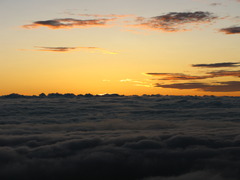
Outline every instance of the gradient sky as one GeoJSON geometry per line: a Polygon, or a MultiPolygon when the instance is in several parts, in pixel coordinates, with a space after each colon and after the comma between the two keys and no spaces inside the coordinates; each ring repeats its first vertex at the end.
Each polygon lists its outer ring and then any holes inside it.
{"type": "Polygon", "coordinates": [[[90,93],[94,94],[115,93],[129,95],[136,94],[191,95],[225,95],[240,96],[240,90],[240,4],[240,0],[120,0],[20,0],[0,0],[1,28],[0,82],[1,86],[0,95],[15,93],[30,95],[42,93],[70,93],[81,94],[90,93]]]}

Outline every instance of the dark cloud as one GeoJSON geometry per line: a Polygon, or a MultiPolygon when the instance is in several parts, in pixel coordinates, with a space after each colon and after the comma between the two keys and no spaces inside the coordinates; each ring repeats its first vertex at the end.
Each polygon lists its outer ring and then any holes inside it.
{"type": "Polygon", "coordinates": [[[209,23],[218,17],[214,16],[211,12],[195,11],[197,12],[172,12],[164,15],[152,17],[153,18],[138,18],[137,22],[141,22],[138,24],[134,26],[138,27],[142,27],[149,28],[155,30],[160,30],[168,32],[174,32],[183,30],[187,30],[186,29],[183,25],[192,24],[209,23]]]}
{"type": "Polygon", "coordinates": [[[228,82],[220,82],[216,84],[198,83],[179,83],[164,85],[157,83],[155,86],[155,87],[170,88],[183,90],[181,89],[196,89],[204,91],[217,92],[233,92],[240,91],[240,81],[230,81],[228,82]]]}
{"type": "Polygon", "coordinates": [[[221,97],[207,96],[203,97],[189,96],[127,97],[109,97],[74,97],[70,98],[58,97],[54,98],[48,97],[37,98],[31,97],[20,97],[16,99],[0,97],[0,178],[5,180],[56,179],[62,180],[69,179],[73,180],[82,179],[115,179],[174,180],[202,179],[217,180],[238,180],[240,176],[239,170],[240,164],[240,141],[239,130],[240,102],[238,97],[221,97]]]}
{"type": "Polygon", "coordinates": [[[224,33],[227,34],[240,34],[240,27],[238,26],[232,26],[234,27],[224,28],[220,29],[219,31],[224,33]]]}
{"type": "MultiPolygon", "coordinates": [[[[145,73],[145,75],[153,76],[156,77],[163,76],[166,78],[158,79],[156,80],[195,80],[204,79],[220,77],[232,76],[233,77],[240,77],[240,71],[230,71],[220,70],[222,71],[218,71],[208,72],[207,75],[200,76],[196,76],[188,75],[180,73],[145,73]]],[[[231,65],[225,66],[227,65],[213,64],[199,64],[197,65],[192,65],[195,67],[212,67],[210,68],[217,67],[222,67],[220,66],[229,67],[234,67],[237,65],[231,65]]]]}
{"type": "Polygon", "coordinates": [[[230,67],[239,67],[240,65],[240,63],[238,62],[222,62],[224,63],[220,63],[206,64],[193,64],[192,67],[196,67],[207,68],[215,68],[230,67]]]}
{"type": "Polygon", "coordinates": [[[31,24],[27,25],[24,25],[21,27],[29,29],[41,27],[47,27],[51,29],[58,29],[75,28],[80,28],[99,27],[103,27],[108,26],[107,22],[115,20],[115,18],[107,19],[101,18],[103,19],[97,19],[83,20],[70,18],[66,18],[64,19],[57,19],[41,21],[36,21],[31,24]]]}

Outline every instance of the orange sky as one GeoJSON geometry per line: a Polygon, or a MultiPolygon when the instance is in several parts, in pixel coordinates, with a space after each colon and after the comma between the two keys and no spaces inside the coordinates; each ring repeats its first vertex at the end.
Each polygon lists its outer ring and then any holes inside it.
{"type": "Polygon", "coordinates": [[[222,0],[217,3],[213,0],[182,0],[180,4],[179,0],[143,0],[121,1],[105,0],[101,1],[93,0],[86,1],[68,0],[50,0],[36,1],[24,0],[20,1],[14,0],[9,1],[3,0],[0,4],[0,8],[3,18],[1,29],[2,38],[1,42],[0,73],[0,95],[15,93],[27,95],[39,94],[43,92],[47,94],[55,92],[81,94],[90,93],[94,94],[115,93],[129,95],[137,94],[190,95],[217,95],[240,96],[240,59],[239,55],[240,45],[240,20],[239,15],[240,2],[236,0],[222,0]]]}

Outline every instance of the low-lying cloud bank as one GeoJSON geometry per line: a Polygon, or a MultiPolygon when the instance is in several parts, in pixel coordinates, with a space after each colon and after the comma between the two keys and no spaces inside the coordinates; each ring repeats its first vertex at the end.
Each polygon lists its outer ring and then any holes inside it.
{"type": "Polygon", "coordinates": [[[0,98],[0,178],[5,180],[56,179],[132,179],[155,180],[182,180],[193,179],[200,180],[204,179],[217,180],[236,180],[240,178],[240,141],[239,130],[240,105],[239,97],[219,97],[207,96],[203,97],[191,96],[144,96],[140,97],[107,96],[103,97],[81,97],[65,98],[61,97],[49,98],[0,98]]]}

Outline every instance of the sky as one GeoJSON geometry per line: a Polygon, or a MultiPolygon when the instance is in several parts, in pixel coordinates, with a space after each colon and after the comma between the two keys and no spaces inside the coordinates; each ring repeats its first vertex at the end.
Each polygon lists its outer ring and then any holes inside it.
{"type": "Polygon", "coordinates": [[[85,94],[89,93],[96,94],[115,93],[127,95],[157,94],[170,95],[195,95],[240,96],[240,16],[239,12],[240,6],[240,0],[120,0],[40,0],[0,0],[1,21],[0,76],[0,95],[15,93],[27,95],[58,92],[63,93],[85,94]]]}

